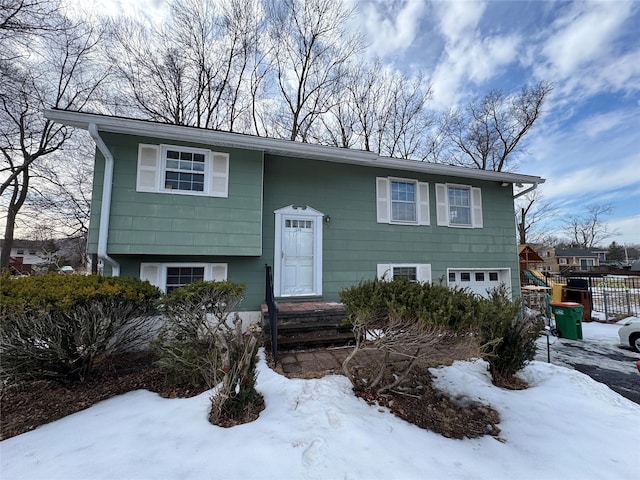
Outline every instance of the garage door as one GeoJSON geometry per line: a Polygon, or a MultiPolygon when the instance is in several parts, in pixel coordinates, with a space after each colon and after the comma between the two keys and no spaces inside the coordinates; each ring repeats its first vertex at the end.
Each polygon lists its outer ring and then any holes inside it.
{"type": "Polygon", "coordinates": [[[510,269],[447,269],[449,287],[457,287],[465,289],[480,296],[487,297],[487,291],[497,287],[501,284],[505,284],[508,289],[511,289],[511,280],[510,269]]]}

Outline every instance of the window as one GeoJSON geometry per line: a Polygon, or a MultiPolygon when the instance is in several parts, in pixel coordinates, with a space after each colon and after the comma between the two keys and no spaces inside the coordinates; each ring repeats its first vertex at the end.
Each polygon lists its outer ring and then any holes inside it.
{"type": "Polygon", "coordinates": [[[399,222],[416,223],[416,182],[410,182],[391,180],[391,220],[395,222],[399,222]]]}
{"type": "Polygon", "coordinates": [[[580,258],[580,267],[583,268],[588,268],[593,267],[595,263],[594,261],[595,260],[590,258],[586,259],[582,258],[581,260],[580,258]]]}
{"type": "Polygon", "coordinates": [[[35,255],[38,253],[34,250],[30,250],[28,251],[29,255],[35,255]]]}
{"type": "Polygon", "coordinates": [[[401,278],[422,283],[431,283],[431,264],[377,264],[377,277],[382,280],[401,279],[401,278]]]}
{"type": "Polygon", "coordinates": [[[223,263],[150,263],[144,262],[140,264],[140,279],[149,281],[152,285],[156,286],[166,293],[169,293],[179,287],[190,284],[199,280],[212,281],[210,280],[223,281],[227,279],[227,264],[223,263]]]}
{"type": "Polygon", "coordinates": [[[205,149],[170,145],[159,145],[139,144],[136,188],[138,192],[145,192],[166,193],[188,195],[199,195],[217,197],[228,197],[229,157],[226,153],[213,152],[205,149]]]}
{"type": "Polygon", "coordinates": [[[16,252],[17,255],[24,255],[24,249],[17,249],[16,252]]]}
{"type": "Polygon", "coordinates": [[[188,191],[203,192],[205,183],[205,154],[201,153],[182,151],[167,148],[165,151],[165,189],[172,189],[188,191]]]}
{"type": "Polygon", "coordinates": [[[413,282],[417,281],[417,267],[413,266],[414,267],[393,267],[393,280],[400,279],[405,279],[413,282]]]}
{"type": "Polygon", "coordinates": [[[413,225],[430,225],[429,199],[429,191],[428,184],[411,179],[407,179],[384,177],[378,177],[376,181],[377,223],[383,223],[413,225]]]}
{"type": "Polygon", "coordinates": [[[565,258],[559,258],[558,261],[560,265],[566,265],[567,263],[567,259],[565,258]]]}
{"type": "Polygon", "coordinates": [[[489,281],[493,282],[497,282],[498,280],[498,272],[489,272],[489,281]]]}
{"type": "Polygon", "coordinates": [[[449,187],[448,192],[449,214],[450,224],[457,225],[471,226],[471,210],[470,189],[461,187],[449,187]]]}
{"type": "Polygon", "coordinates": [[[456,273],[454,272],[449,272],[448,276],[449,282],[456,282],[456,273]]]}
{"type": "Polygon", "coordinates": [[[460,278],[462,282],[470,282],[471,280],[471,274],[468,272],[461,272],[460,274],[460,278]]]}
{"type": "Polygon", "coordinates": [[[437,225],[441,226],[471,228],[482,228],[483,224],[481,193],[481,189],[465,185],[445,184],[436,184],[437,218],[437,225]]]}
{"type": "Polygon", "coordinates": [[[204,279],[204,267],[167,267],[166,280],[166,293],[170,293],[175,289],[204,279]]]}
{"type": "Polygon", "coordinates": [[[485,279],[485,273],[483,272],[476,272],[475,275],[475,281],[479,282],[483,282],[485,279]]]}

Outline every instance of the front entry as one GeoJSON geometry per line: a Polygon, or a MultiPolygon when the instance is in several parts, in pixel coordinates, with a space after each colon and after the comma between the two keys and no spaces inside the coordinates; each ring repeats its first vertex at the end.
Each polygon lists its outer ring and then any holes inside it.
{"type": "Polygon", "coordinates": [[[309,207],[300,207],[291,205],[275,211],[274,285],[275,295],[279,297],[308,296],[322,296],[322,238],[323,214],[309,207]]]}

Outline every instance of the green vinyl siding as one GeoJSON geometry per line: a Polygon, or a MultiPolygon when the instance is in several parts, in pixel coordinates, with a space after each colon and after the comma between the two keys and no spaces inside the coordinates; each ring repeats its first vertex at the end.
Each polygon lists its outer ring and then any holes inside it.
{"type": "MultiPolygon", "coordinates": [[[[245,283],[247,292],[241,310],[257,310],[265,299],[265,263],[274,267],[275,211],[289,205],[308,206],[330,217],[330,223],[323,223],[323,300],[339,301],[339,291],[362,280],[375,278],[377,264],[431,264],[433,282],[446,281],[446,268],[511,269],[512,288],[517,292],[519,288],[518,265],[512,191],[498,182],[470,180],[394,170],[271,155],[252,152],[206,147],[230,153],[229,199],[193,197],[135,192],[135,158],[138,142],[153,143],[150,139],[110,136],[108,144],[127,158],[126,163],[117,155],[114,195],[108,251],[121,265],[121,275],[139,276],[140,262],[191,262],[228,263],[228,280],[245,283]],[[429,182],[431,226],[377,224],[376,207],[376,178],[386,176],[429,182]],[[456,228],[437,226],[435,184],[446,182],[481,187],[482,193],[483,228],[456,228]]],[[[94,191],[95,199],[90,239],[94,246],[97,241],[97,217],[102,178],[100,160],[96,170],[99,186],[94,191]]]]}
{"type": "MultiPolygon", "coordinates": [[[[164,142],[158,139],[104,133],[102,136],[114,157],[114,173],[108,245],[108,254],[113,255],[125,254],[238,255],[256,256],[261,254],[262,240],[261,224],[262,218],[262,153],[243,150],[176,142],[164,142]],[[139,143],[154,144],[164,143],[210,149],[214,151],[229,153],[229,198],[136,192],[136,179],[138,147],[139,143]]],[[[104,167],[104,158],[97,152],[95,170],[92,211],[89,238],[89,252],[97,251],[98,231],[104,167]]]]}

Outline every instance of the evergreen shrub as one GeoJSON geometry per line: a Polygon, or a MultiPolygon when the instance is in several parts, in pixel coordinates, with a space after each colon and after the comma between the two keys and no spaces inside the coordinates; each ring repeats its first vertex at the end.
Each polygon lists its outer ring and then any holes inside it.
{"type": "Polygon", "coordinates": [[[156,302],[162,293],[147,282],[125,277],[104,277],[96,275],[63,275],[56,272],[37,276],[14,278],[3,276],[0,288],[0,353],[2,360],[0,375],[4,378],[51,378],[81,381],[89,376],[96,360],[110,354],[132,350],[149,341],[152,333],[156,302]]]}

